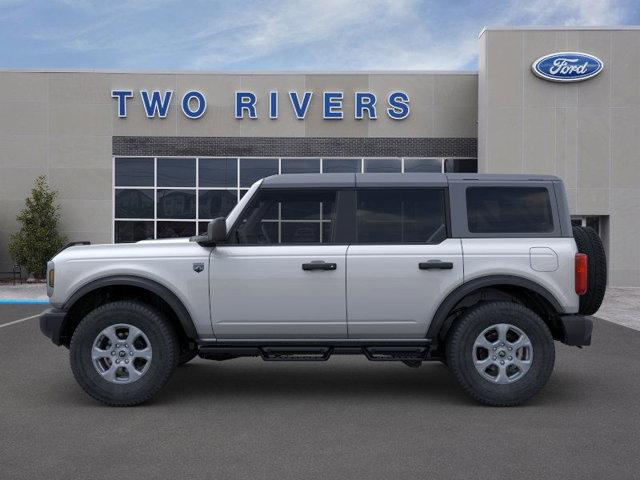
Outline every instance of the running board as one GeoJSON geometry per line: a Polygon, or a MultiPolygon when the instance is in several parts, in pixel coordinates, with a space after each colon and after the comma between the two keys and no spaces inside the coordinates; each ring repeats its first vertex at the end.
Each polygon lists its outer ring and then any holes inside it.
{"type": "Polygon", "coordinates": [[[288,340],[263,340],[258,342],[245,340],[229,341],[222,343],[200,345],[199,356],[204,359],[221,360],[243,357],[259,356],[266,361],[326,361],[333,355],[352,355],[363,354],[371,361],[422,361],[429,360],[429,353],[430,341],[425,339],[411,340],[314,340],[310,341],[288,340]]]}

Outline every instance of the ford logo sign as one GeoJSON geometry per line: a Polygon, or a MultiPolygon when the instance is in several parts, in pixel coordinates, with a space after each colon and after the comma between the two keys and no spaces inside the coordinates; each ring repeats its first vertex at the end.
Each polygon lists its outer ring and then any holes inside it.
{"type": "Polygon", "coordinates": [[[592,55],[578,52],[559,52],[543,56],[532,63],[532,70],[534,74],[543,79],[558,82],[573,82],[582,81],[593,77],[602,71],[604,65],[600,59],[592,55]]]}

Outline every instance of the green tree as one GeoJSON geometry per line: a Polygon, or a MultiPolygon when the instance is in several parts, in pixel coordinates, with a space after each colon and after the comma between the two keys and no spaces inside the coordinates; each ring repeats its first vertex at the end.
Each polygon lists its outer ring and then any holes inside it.
{"type": "Polygon", "coordinates": [[[19,265],[39,279],[45,278],[46,272],[46,263],[66,244],[66,238],[58,233],[58,224],[60,217],[59,206],[56,201],[57,193],[48,186],[45,175],[36,178],[30,196],[25,201],[25,207],[16,217],[21,225],[19,231],[10,236],[9,251],[15,263],[19,265]]]}

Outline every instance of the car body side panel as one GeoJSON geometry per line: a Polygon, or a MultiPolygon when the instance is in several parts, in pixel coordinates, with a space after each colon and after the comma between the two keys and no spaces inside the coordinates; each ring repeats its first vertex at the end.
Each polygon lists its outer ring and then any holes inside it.
{"type": "Polygon", "coordinates": [[[154,241],[132,244],[98,245],[67,248],[53,259],[56,272],[56,284],[50,299],[52,305],[59,308],[79,289],[90,282],[103,278],[118,275],[129,275],[141,277],[155,282],[166,287],[175,294],[189,312],[199,337],[211,337],[213,333],[209,308],[209,248],[204,248],[186,239],[167,241],[154,241]],[[197,273],[194,268],[194,264],[204,264],[204,271],[197,273]]]}
{"type": "Polygon", "coordinates": [[[462,244],[464,263],[464,281],[468,282],[477,278],[493,275],[509,275],[521,277],[533,281],[551,293],[561,307],[564,313],[577,313],[579,305],[579,298],[574,289],[575,273],[574,257],[577,250],[574,238],[560,238],[509,238],[501,239],[495,238],[479,239],[463,238],[462,244]],[[557,268],[544,268],[548,271],[535,271],[534,266],[547,265],[551,250],[556,256],[557,268]]]}
{"type": "Polygon", "coordinates": [[[441,300],[463,282],[463,265],[460,239],[449,238],[438,244],[370,245],[350,245],[347,255],[347,311],[349,334],[351,338],[424,338],[434,314],[441,300]],[[452,269],[420,269],[418,264],[431,261],[451,262],[452,269]]]}
{"type": "Polygon", "coordinates": [[[261,246],[223,245],[216,248],[211,256],[211,301],[213,325],[217,338],[249,338],[254,336],[260,338],[347,338],[345,289],[346,245],[265,245],[261,246]],[[305,271],[301,265],[314,262],[335,263],[335,269],[331,271],[305,271]]]}

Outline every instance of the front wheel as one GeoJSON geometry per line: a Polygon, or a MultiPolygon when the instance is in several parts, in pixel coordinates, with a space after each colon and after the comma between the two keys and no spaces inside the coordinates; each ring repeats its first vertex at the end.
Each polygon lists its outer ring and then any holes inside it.
{"type": "Polygon", "coordinates": [[[109,406],[132,406],[145,402],[155,395],[168,381],[177,363],[178,349],[178,342],[172,326],[158,311],[143,303],[132,301],[118,301],[103,305],[90,312],[80,323],[73,334],[70,346],[70,360],[72,372],[80,386],[92,397],[109,406]]]}
{"type": "Polygon", "coordinates": [[[540,391],[548,381],[553,369],[555,358],[555,350],[552,336],[547,326],[536,313],[520,304],[509,302],[490,302],[472,308],[460,317],[453,326],[447,340],[446,351],[447,364],[462,388],[480,403],[492,406],[514,406],[522,403],[540,391]]]}

